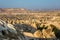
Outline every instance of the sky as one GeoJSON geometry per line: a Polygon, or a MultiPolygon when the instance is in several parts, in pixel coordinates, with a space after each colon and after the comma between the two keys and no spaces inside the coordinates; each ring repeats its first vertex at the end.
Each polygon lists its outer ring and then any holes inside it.
{"type": "Polygon", "coordinates": [[[56,9],[54,8],[59,9],[60,9],[60,0],[0,0],[0,8],[21,8],[34,9],[56,9]]]}

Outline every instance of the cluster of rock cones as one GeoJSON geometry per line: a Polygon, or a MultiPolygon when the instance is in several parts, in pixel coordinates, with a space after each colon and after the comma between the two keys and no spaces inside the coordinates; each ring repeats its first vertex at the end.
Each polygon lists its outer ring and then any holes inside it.
{"type": "MultiPolygon", "coordinates": [[[[59,34],[60,30],[54,29],[55,28],[51,29],[51,27],[45,28],[40,28],[36,29],[31,27],[27,27],[30,25],[22,24],[14,24],[16,25],[9,24],[0,19],[0,40],[13,40],[11,39],[16,40],[26,40],[30,39],[33,40],[32,38],[51,38],[56,39],[54,38],[60,37],[58,34],[59,34]],[[54,33],[56,32],[56,34],[54,33]],[[54,30],[54,31],[53,32],[53,30],[54,30]],[[57,30],[58,31],[56,31],[56,30],[57,30]],[[29,38],[29,37],[30,37],[31,38],[29,38]]],[[[36,40],[38,39],[33,39],[36,40]]],[[[51,26],[53,26],[52,24],[51,26]]]]}

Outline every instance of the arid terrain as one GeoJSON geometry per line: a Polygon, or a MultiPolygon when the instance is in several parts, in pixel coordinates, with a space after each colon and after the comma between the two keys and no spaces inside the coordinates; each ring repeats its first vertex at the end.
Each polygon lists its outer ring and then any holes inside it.
{"type": "MultiPolygon", "coordinates": [[[[54,10],[50,11],[52,10],[46,11],[33,11],[25,9],[0,9],[0,19],[4,21],[8,24],[12,24],[17,31],[18,35],[21,35],[19,36],[23,35],[22,38],[22,40],[24,40],[25,35],[26,36],[26,40],[30,39],[31,40],[35,40],[31,38],[53,38],[53,39],[58,38],[59,40],[60,36],[60,10],[54,10]],[[29,36],[30,38],[28,38],[29,36]],[[24,36],[24,37],[23,38],[23,36],[24,36]]],[[[6,35],[5,34],[5,36],[6,36],[6,35]]],[[[12,36],[12,38],[13,38],[13,37],[12,36]]],[[[36,39],[36,40],[37,40],[38,39],[36,39]]]]}

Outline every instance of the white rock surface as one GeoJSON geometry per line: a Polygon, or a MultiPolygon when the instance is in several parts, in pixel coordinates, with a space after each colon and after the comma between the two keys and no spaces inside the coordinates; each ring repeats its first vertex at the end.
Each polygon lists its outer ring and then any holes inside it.
{"type": "Polygon", "coordinates": [[[4,21],[0,19],[0,38],[4,36],[5,38],[6,36],[9,37],[10,36],[11,37],[12,35],[16,35],[14,37],[17,35],[17,31],[16,30],[12,24],[8,24],[4,22],[4,21]],[[10,33],[11,33],[11,34],[10,35],[10,33]],[[8,36],[7,36],[7,35],[8,35],[8,36]]]}
{"type": "Polygon", "coordinates": [[[8,30],[13,33],[16,33],[17,35],[17,32],[13,25],[11,24],[7,24],[8,30]]]}

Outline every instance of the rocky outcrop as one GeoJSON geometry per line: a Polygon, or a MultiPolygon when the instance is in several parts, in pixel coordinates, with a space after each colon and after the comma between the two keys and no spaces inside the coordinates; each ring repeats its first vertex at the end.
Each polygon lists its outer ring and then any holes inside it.
{"type": "Polygon", "coordinates": [[[14,25],[7,23],[4,21],[0,19],[0,39],[6,39],[11,40],[12,39],[25,40],[25,38],[27,40],[28,36],[29,37],[34,38],[55,38],[53,39],[58,38],[60,37],[59,33],[60,35],[60,30],[59,30],[52,24],[53,25],[50,24],[47,26],[48,25],[44,26],[45,25],[44,23],[41,27],[40,23],[36,24],[36,27],[39,27],[37,29],[32,27],[31,25],[25,24],[14,24],[14,25]],[[26,37],[27,37],[27,38],[26,38],[26,37]]]}
{"type": "Polygon", "coordinates": [[[3,38],[1,39],[6,38],[11,38],[9,39],[15,38],[13,39],[18,38],[17,36],[17,32],[13,25],[12,24],[8,24],[1,20],[0,21],[0,39],[3,38]]]}

